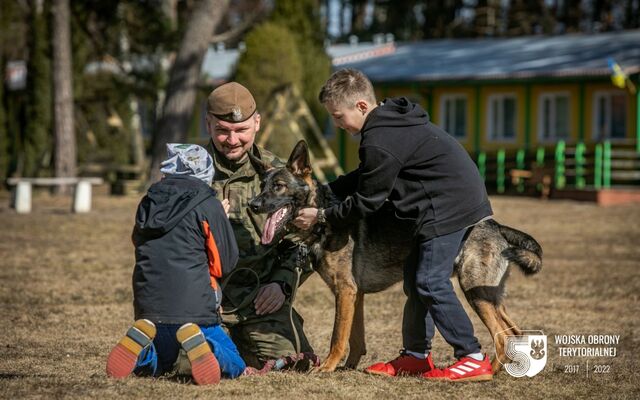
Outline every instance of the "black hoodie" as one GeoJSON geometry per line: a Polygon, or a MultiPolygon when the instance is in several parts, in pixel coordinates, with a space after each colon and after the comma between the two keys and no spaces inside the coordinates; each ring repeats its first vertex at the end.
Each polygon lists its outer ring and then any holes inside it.
{"type": "Polygon", "coordinates": [[[333,192],[346,200],[324,212],[331,225],[343,226],[376,211],[388,200],[394,205],[397,218],[411,223],[415,229],[415,234],[420,241],[426,240],[465,228],[492,214],[491,208],[483,181],[474,162],[458,141],[443,130],[429,121],[428,115],[420,106],[403,97],[388,99],[371,111],[364,123],[359,151],[360,165],[357,169],[329,184],[333,192]]]}
{"type": "Polygon", "coordinates": [[[221,298],[219,287],[211,276],[214,265],[219,266],[215,273],[223,276],[235,267],[238,257],[238,249],[232,229],[220,202],[215,197],[215,191],[199,179],[189,176],[169,175],[153,185],[138,206],[133,234],[136,260],[133,276],[134,306],[135,319],[146,318],[155,323],[176,324],[193,323],[207,325],[219,323],[218,310],[221,298]],[[216,253],[218,260],[212,259],[216,253]]]}

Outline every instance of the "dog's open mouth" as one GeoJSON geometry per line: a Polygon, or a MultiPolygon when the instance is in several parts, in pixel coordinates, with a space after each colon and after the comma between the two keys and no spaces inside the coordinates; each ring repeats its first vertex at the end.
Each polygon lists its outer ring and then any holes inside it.
{"type": "Polygon", "coordinates": [[[290,211],[289,206],[285,206],[268,215],[267,219],[264,226],[261,241],[262,245],[267,245],[271,243],[279,230],[284,226],[288,219],[287,217],[290,211]]]}

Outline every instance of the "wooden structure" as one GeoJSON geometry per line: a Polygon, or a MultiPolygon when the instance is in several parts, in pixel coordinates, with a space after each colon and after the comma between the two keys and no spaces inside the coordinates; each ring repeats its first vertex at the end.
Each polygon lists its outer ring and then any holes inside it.
{"type": "Polygon", "coordinates": [[[292,86],[286,86],[275,91],[268,102],[268,106],[262,113],[263,125],[257,139],[257,144],[268,149],[281,158],[286,160],[289,156],[296,143],[300,140],[305,140],[309,147],[311,162],[315,176],[320,182],[325,182],[343,174],[343,170],[317,124],[306,103],[296,88],[292,86]]]}
{"type": "Polygon", "coordinates": [[[515,169],[510,170],[510,174],[512,185],[519,187],[521,185],[525,187],[528,192],[534,192],[539,191],[542,199],[548,199],[550,195],[552,185],[553,169],[541,167],[536,164],[533,164],[529,170],[515,169]]]}

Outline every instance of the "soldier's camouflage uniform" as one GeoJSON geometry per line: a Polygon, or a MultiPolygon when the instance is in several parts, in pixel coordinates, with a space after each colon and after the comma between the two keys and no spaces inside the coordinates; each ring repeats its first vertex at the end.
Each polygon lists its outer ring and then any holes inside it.
{"type": "MultiPolygon", "coordinates": [[[[303,320],[296,311],[292,310],[289,295],[281,308],[275,312],[267,315],[256,315],[253,301],[258,289],[258,278],[260,287],[272,282],[285,283],[284,287],[294,288],[297,281],[301,282],[312,272],[307,261],[302,267],[302,276],[298,277],[296,270],[298,252],[290,246],[264,246],[259,243],[266,216],[253,213],[248,207],[248,201],[260,193],[260,179],[249,159],[240,164],[228,160],[217,152],[210,141],[207,149],[214,158],[215,170],[212,186],[216,191],[219,200],[228,199],[230,203],[229,218],[237,241],[239,252],[239,260],[236,268],[237,272],[225,283],[223,301],[224,313],[233,312],[223,316],[223,320],[247,365],[260,369],[265,361],[298,352],[314,352],[302,330],[303,320]],[[296,340],[290,317],[291,311],[301,347],[296,350],[296,340]],[[240,269],[246,268],[252,271],[240,269]]],[[[255,145],[252,150],[254,155],[275,166],[283,166],[282,162],[271,153],[255,145]]]]}

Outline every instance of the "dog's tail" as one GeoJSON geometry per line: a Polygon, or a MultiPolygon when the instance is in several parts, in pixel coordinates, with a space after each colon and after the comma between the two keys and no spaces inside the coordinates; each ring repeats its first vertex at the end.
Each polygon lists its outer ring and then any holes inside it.
{"type": "Polygon", "coordinates": [[[540,271],[542,267],[542,258],[543,252],[541,247],[537,241],[528,234],[504,225],[500,225],[500,233],[511,246],[501,253],[510,261],[518,265],[525,275],[531,275],[540,271]]]}

